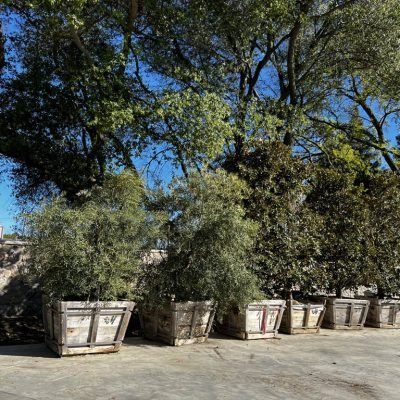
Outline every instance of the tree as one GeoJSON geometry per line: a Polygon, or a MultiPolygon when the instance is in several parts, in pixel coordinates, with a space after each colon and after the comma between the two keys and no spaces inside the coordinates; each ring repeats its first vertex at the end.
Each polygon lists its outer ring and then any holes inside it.
{"type": "Polygon", "coordinates": [[[255,223],[245,218],[245,211],[242,204],[243,199],[246,194],[246,187],[237,177],[218,171],[214,173],[201,175],[197,173],[191,173],[187,179],[179,179],[173,182],[168,192],[158,192],[153,201],[155,207],[168,213],[169,221],[165,228],[168,257],[157,266],[150,266],[144,280],[149,292],[147,298],[152,304],[165,302],[174,294],[176,301],[194,301],[213,300],[218,302],[219,308],[225,310],[231,306],[243,306],[259,296],[257,281],[251,270],[251,263],[255,232],[257,228],[255,223]]]}
{"type": "Polygon", "coordinates": [[[158,76],[154,73],[148,76],[147,69],[152,67],[142,59],[141,33],[150,22],[143,8],[139,8],[137,0],[92,2],[79,0],[70,2],[54,1],[15,2],[7,1],[0,7],[0,13],[11,21],[5,34],[5,47],[0,49],[5,61],[1,76],[0,103],[0,155],[14,162],[15,182],[22,198],[57,190],[65,192],[70,200],[81,190],[101,183],[108,171],[120,168],[134,168],[134,158],[148,152],[158,161],[166,154],[185,171],[221,151],[230,128],[224,100],[216,93],[187,91],[168,83],[158,87],[154,84],[158,76]]]}
{"type": "Polygon", "coordinates": [[[277,141],[269,143],[257,143],[246,152],[240,167],[240,174],[250,187],[251,193],[246,202],[246,208],[248,216],[259,224],[256,246],[256,269],[262,283],[263,290],[270,295],[277,294],[291,298],[293,290],[300,290],[303,295],[309,293],[317,283],[318,279],[316,260],[319,254],[318,228],[320,224],[318,216],[310,210],[305,200],[309,191],[310,167],[299,159],[292,156],[290,151],[283,143],[277,141]]]}
{"type": "Polygon", "coordinates": [[[400,239],[398,234],[400,227],[400,181],[398,176],[392,172],[385,171],[372,176],[368,182],[366,195],[369,212],[369,221],[367,235],[367,249],[366,258],[371,278],[371,282],[377,285],[379,298],[383,298],[386,295],[394,295],[400,293],[400,239]]]}
{"type": "Polygon", "coordinates": [[[397,159],[398,151],[391,141],[398,127],[398,117],[400,112],[399,83],[398,79],[400,67],[398,38],[400,27],[400,11],[396,1],[383,1],[367,0],[362,2],[357,2],[353,7],[349,8],[341,15],[342,27],[335,40],[332,56],[329,60],[335,67],[342,78],[331,91],[332,96],[325,106],[325,113],[311,117],[315,123],[320,122],[325,128],[330,127],[345,135],[353,146],[361,145],[378,152],[392,171],[398,172],[397,159]],[[358,129],[354,130],[351,121],[355,110],[357,110],[359,119],[358,129]]]}
{"type": "Polygon", "coordinates": [[[141,274],[141,252],[153,248],[157,235],[157,224],[144,208],[144,187],[135,174],[126,171],[118,175],[106,176],[103,187],[95,186],[89,191],[80,194],[80,201],[71,206],[63,196],[56,197],[37,211],[27,216],[27,237],[30,242],[30,256],[27,268],[28,276],[38,282],[50,301],[74,299],[98,301],[117,300],[123,298],[140,298],[140,289],[137,283],[141,274]]]}
{"type": "Polygon", "coordinates": [[[11,21],[5,44],[5,66],[2,71],[0,97],[0,154],[16,163],[14,171],[20,178],[22,194],[34,195],[37,189],[46,185],[64,192],[70,199],[83,189],[102,183],[106,173],[114,165],[133,168],[131,153],[137,133],[134,126],[138,114],[137,107],[142,90],[138,81],[132,73],[128,73],[128,46],[125,42],[124,29],[129,30],[135,19],[133,11],[116,2],[106,4],[83,1],[65,2],[54,1],[36,2],[6,2],[1,7],[1,13],[11,21]]]}
{"type": "Polygon", "coordinates": [[[319,265],[319,272],[324,280],[321,288],[330,292],[335,291],[337,297],[341,298],[343,289],[351,289],[368,283],[368,270],[366,266],[367,238],[367,232],[369,220],[368,209],[363,194],[364,188],[355,184],[355,173],[336,168],[324,168],[320,167],[311,181],[311,189],[306,201],[311,211],[321,218],[323,224],[320,233],[320,253],[316,260],[319,265]]]}
{"type": "MultiPolygon", "coordinates": [[[[246,142],[256,137],[265,140],[278,139],[298,151],[314,157],[324,150],[324,129],[332,125],[341,132],[347,127],[346,133],[350,135],[346,109],[356,105],[367,119],[366,107],[353,99],[351,79],[362,80],[362,86],[369,85],[368,94],[376,105],[383,92],[389,95],[395,75],[389,71],[398,70],[398,41],[400,22],[397,2],[393,0],[383,2],[376,0],[361,1],[354,0],[332,1],[328,0],[214,1],[205,0],[165,2],[150,0],[146,2],[146,12],[152,23],[142,37],[145,58],[155,71],[175,81],[180,86],[223,93],[231,109],[230,119],[235,129],[225,149],[237,166],[246,148],[246,142]],[[384,85],[371,85],[377,77],[384,85]],[[339,124],[333,123],[339,117],[339,124]]],[[[391,168],[392,151],[381,131],[374,131],[379,125],[370,127],[366,120],[363,126],[365,135],[351,138],[350,145],[363,143],[370,148],[379,150],[391,168]]],[[[391,104],[389,115],[397,109],[391,104]]]]}
{"type": "Polygon", "coordinates": [[[236,172],[248,144],[254,140],[278,140],[311,161],[317,161],[331,150],[333,137],[334,147],[343,142],[358,152],[360,146],[379,153],[392,170],[397,170],[397,149],[388,142],[389,132],[398,114],[398,42],[400,19],[397,0],[232,0],[163,1],[159,0],[71,1],[7,1],[1,5],[0,15],[16,22],[3,29],[0,39],[1,76],[0,103],[0,154],[15,162],[20,184],[27,194],[49,183],[73,197],[80,190],[102,182],[107,169],[133,167],[133,157],[145,154],[157,162],[166,157],[188,174],[190,169],[206,167],[217,154],[217,167],[229,159],[232,170],[236,172]],[[359,114],[359,126],[355,130],[351,120],[355,107],[359,114]]]}

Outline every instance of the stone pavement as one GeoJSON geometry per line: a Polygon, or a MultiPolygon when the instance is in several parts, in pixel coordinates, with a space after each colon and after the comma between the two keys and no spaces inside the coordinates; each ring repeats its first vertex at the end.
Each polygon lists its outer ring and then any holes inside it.
{"type": "Polygon", "coordinates": [[[400,399],[400,330],[381,330],[368,328],[362,331],[342,331],[322,330],[319,335],[280,335],[280,339],[259,340],[246,342],[222,336],[213,336],[207,343],[176,348],[141,339],[129,338],[119,353],[57,358],[41,344],[0,347],[0,400],[89,400],[212,399],[308,399],[347,399],[400,399]]]}

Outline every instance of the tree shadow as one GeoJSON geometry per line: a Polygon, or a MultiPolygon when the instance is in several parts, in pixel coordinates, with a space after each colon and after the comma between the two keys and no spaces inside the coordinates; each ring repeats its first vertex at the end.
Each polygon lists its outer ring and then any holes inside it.
{"type": "Polygon", "coordinates": [[[19,275],[8,278],[8,283],[0,290],[0,346],[9,345],[39,343],[44,341],[44,332],[41,307],[41,294],[38,289],[27,284],[23,280],[19,275]]]}
{"type": "Polygon", "coordinates": [[[141,336],[136,336],[138,337],[126,337],[123,342],[124,347],[125,346],[132,346],[140,348],[153,347],[172,347],[170,345],[160,341],[156,340],[151,340],[141,336]]]}
{"type": "Polygon", "coordinates": [[[38,344],[30,344],[18,345],[4,346],[0,346],[0,357],[6,356],[15,357],[22,357],[45,358],[59,358],[58,356],[49,349],[48,349],[44,343],[40,343],[38,344]]]}

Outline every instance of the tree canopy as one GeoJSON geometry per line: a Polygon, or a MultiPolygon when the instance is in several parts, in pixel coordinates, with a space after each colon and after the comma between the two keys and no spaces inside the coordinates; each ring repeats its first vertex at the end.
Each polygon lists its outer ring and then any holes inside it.
{"type": "Polygon", "coordinates": [[[278,140],[309,161],[334,164],[337,159],[365,172],[377,167],[381,161],[393,171],[398,171],[398,151],[394,139],[399,108],[399,54],[400,12],[396,0],[267,0],[197,0],[191,1],[133,0],[15,1],[4,0],[0,7],[0,156],[13,162],[17,186],[21,195],[31,197],[45,189],[65,191],[71,199],[81,190],[102,182],[107,171],[135,167],[138,157],[156,163],[166,159],[187,175],[191,169],[223,164],[228,157],[237,169],[248,142],[254,140],[278,140]]]}
{"type": "MultiPolygon", "coordinates": [[[[81,194],[106,184],[108,175],[126,169],[139,176],[143,165],[149,170],[167,161],[175,175],[184,175],[189,186],[196,171],[211,172],[222,168],[245,179],[250,188],[249,199],[243,198],[246,215],[260,224],[258,250],[263,261],[256,266],[280,290],[289,291],[296,285],[309,286],[308,279],[316,264],[322,266],[320,276],[328,290],[354,286],[365,272],[364,248],[370,240],[369,261],[377,256],[385,242],[375,232],[371,221],[384,219],[379,213],[396,212],[396,182],[381,171],[387,169],[399,175],[400,139],[396,136],[400,118],[400,10],[397,0],[79,0],[67,1],[55,0],[4,0],[0,6],[0,160],[9,162],[16,192],[22,201],[37,201],[53,192],[64,192],[65,207],[80,204],[81,194]]],[[[176,219],[181,229],[198,228],[190,214],[200,210],[186,204],[187,221],[176,219]]],[[[202,185],[199,180],[193,188],[175,187],[173,194],[185,195],[180,206],[202,185]]],[[[379,227],[391,243],[389,248],[395,260],[397,245],[391,238],[396,221],[390,229],[379,227]]],[[[222,213],[221,204],[211,203],[222,213]]],[[[396,272],[388,263],[389,274],[396,272]]]]}
{"type": "Polygon", "coordinates": [[[164,236],[168,257],[157,265],[150,265],[144,279],[148,291],[147,300],[152,303],[162,303],[169,300],[173,295],[176,301],[195,301],[212,300],[218,302],[220,308],[225,309],[230,306],[241,307],[260,296],[256,277],[252,270],[253,245],[258,224],[246,218],[243,201],[247,194],[246,185],[234,175],[218,171],[214,173],[205,174],[193,173],[186,179],[180,178],[173,182],[167,192],[158,190],[151,196],[153,208],[167,214],[169,219],[165,227],[164,236]]]}
{"type": "Polygon", "coordinates": [[[292,157],[289,149],[282,142],[277,141],[267,144],[257,144],[247,151],[240,166],[240,174],[248,184],[251,192],[246,202],[248,217],[257,222],[259,227],[256,243],[254,267],[260,279],[264,292],[269,295],[278,294],[284,297],[291,297],[293,290],[299,290],[304,294],[310,293],[318,283],[320,276],[318,269],[317,259],[319,255],[321,222],[319,215],[311,210],[306,200],[311,188],[309,182],[312,172],[308,166],[299,159],[292,157]]]}

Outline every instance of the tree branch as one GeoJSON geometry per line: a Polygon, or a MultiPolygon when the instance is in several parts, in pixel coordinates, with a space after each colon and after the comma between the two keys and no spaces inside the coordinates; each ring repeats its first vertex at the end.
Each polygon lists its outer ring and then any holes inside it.
{"type": "Polygon", "coordinates": [[[289,37],[290,33],[288,34],[283,36],[276,44],[271,46],[272,47],[268,47],[267,51],[264,56],[259,63],[258,63],[249,85],[247,96],[249,96],[253,93],[255,86],[257,83],[262,70],[265,66],[271,59],[272,56],[279,48],[289,37]]]}
{"type": "Polygon", "coordinates": [[[92,59],[90,54],[83,44],[76,30],[72,24],[70,22],[69,27],[69,29],[73,42],[76,46],[83,54],[86,57],[90,64],[94,65],[94,63],[92,59]]]}

